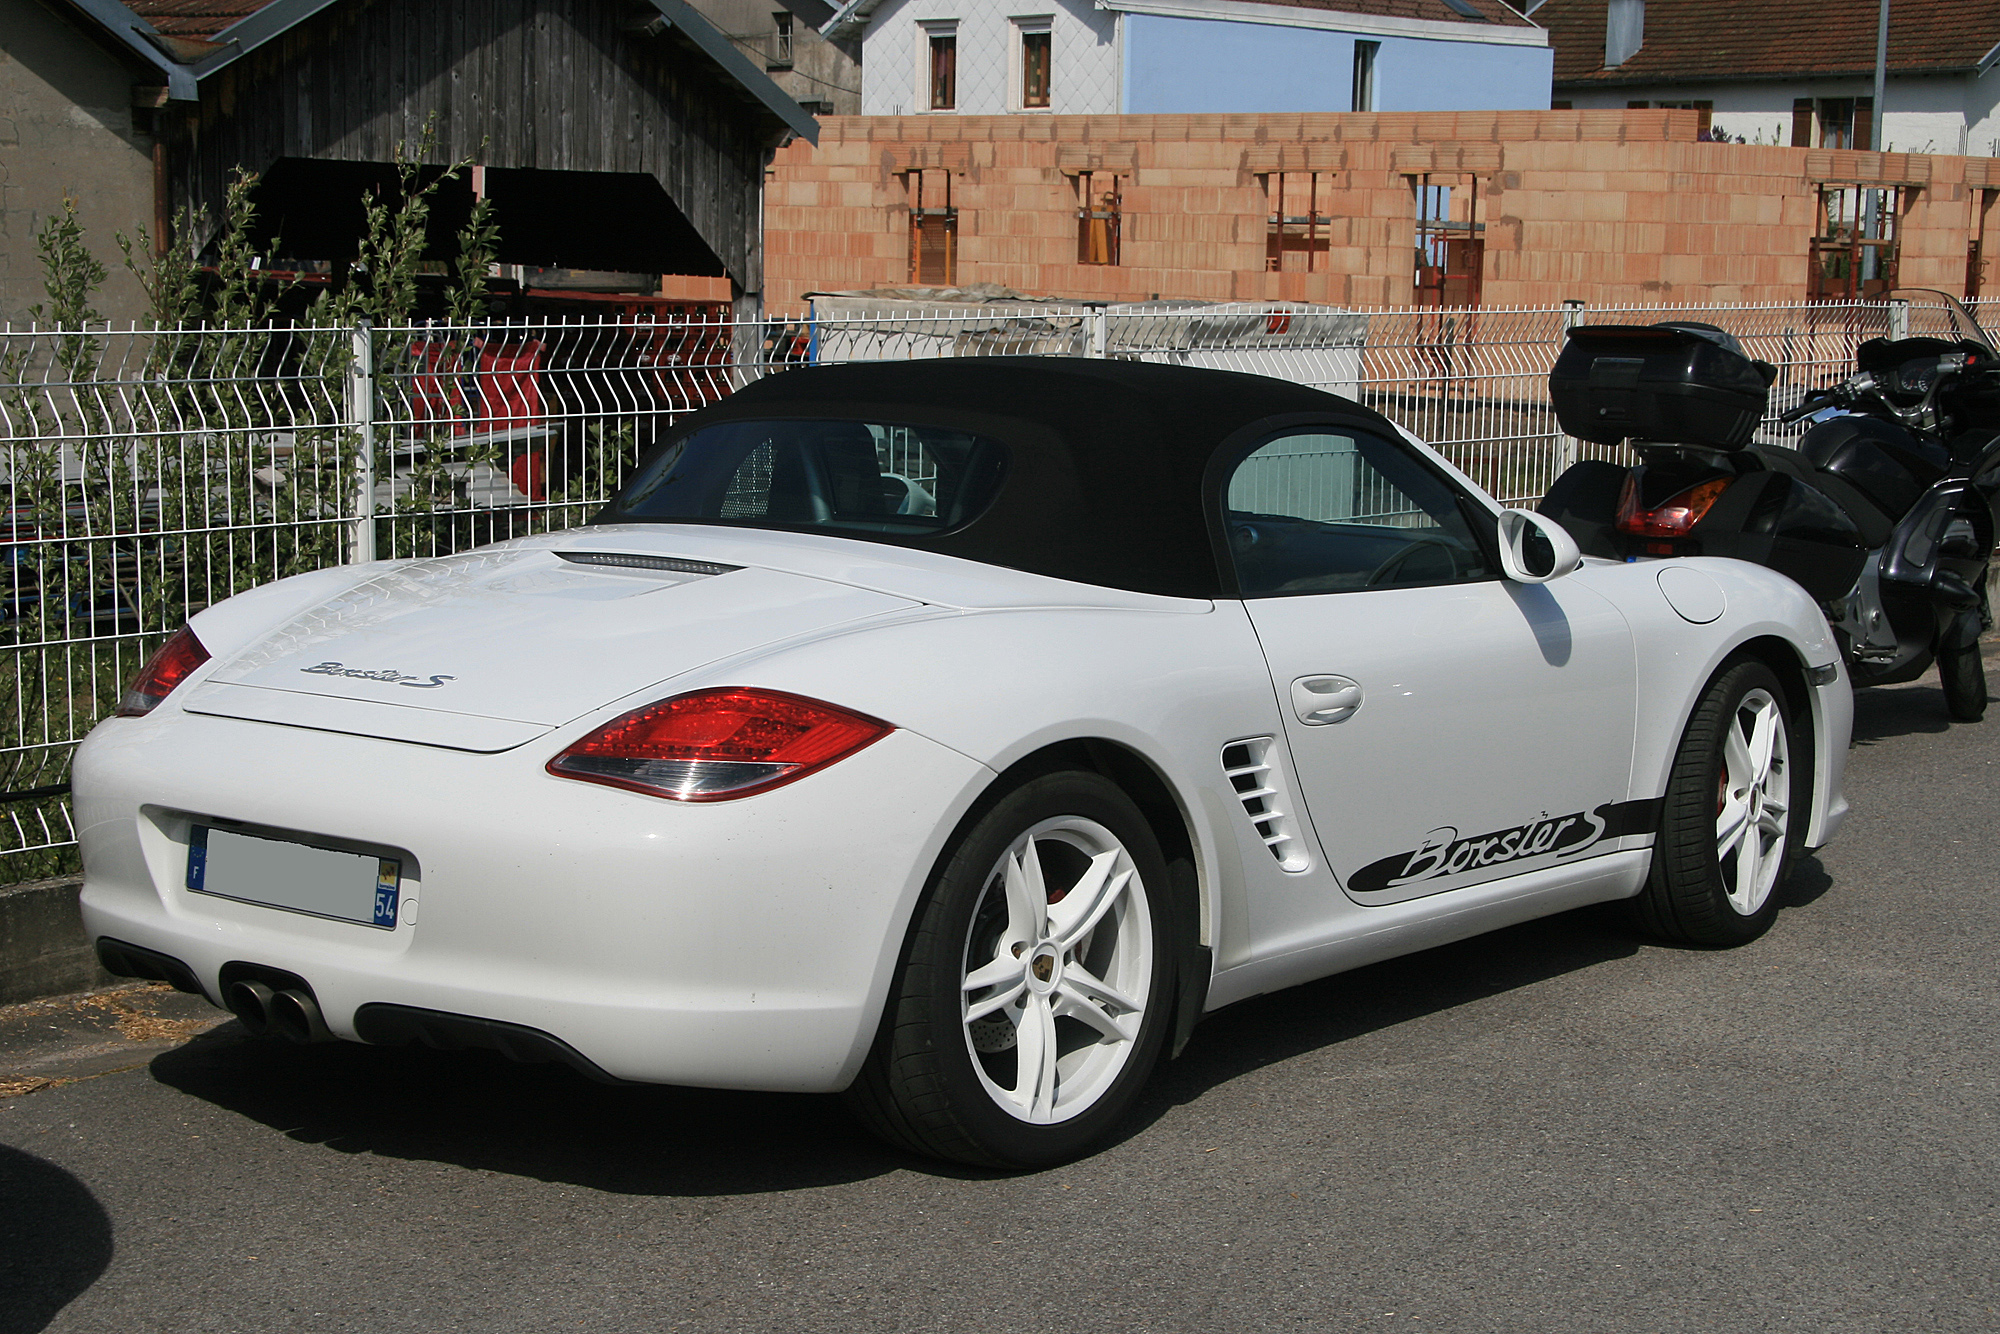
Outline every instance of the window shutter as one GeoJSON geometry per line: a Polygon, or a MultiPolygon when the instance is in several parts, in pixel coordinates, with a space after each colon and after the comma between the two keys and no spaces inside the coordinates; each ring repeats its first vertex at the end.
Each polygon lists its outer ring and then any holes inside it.
{"type": "Polygon", "coordinates": [[[1794,100],[1791,146],[1800,147],[1814,147],[1814,103],[1812,98],[1800,98],[1794,100]]]}

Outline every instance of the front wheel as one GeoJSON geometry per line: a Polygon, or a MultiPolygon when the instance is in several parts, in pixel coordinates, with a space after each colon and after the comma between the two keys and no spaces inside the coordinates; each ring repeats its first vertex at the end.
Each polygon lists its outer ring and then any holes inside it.
{"type": "MultiPolygon", "coordinates": [[[[1988,693],[1983,656],[1979,643],[1977,625],[1954,624],[1947,629],[1937,656],[1937,664],[1948,713],[1955,721],[1974,722],[1982,720],[1986,709],[1988,693]],[[1957,640],[1957,647],[1947,646],[1957,640]]],[[[1968,612],[1961,615],[1977,619],[1978,612],[1968,612]]]]}
{"type": "Polygon", "coordinates": [[[1651,872],[1633,907],[1640,924],[1653,934],[1682,944],[1731,947],[1753,940],[1767,930],[1778,910],[1778,894],[1802,841],[1809,780],[1795,759],[1803,757],[1782,684],[1768,666],[1751,659],[1727,664],[1710,683],[1689,719],[1670,773],[1651,872]]]}
{"type": "Polygon", "coordinates": [[[883,1029],[848,1098],[850,1106],[882,1137],[919,1153],[987,1167],[1036,1169],[1075,1158],[1112,1128],[1144,1084],[1160,1056],[1172,1003],[1172,945],[1164,860],[1145,818],[1118,787],[1095,773],[1065,772],[1034,778],[998,800],[948,852],[919,911],[883,1029]]]}

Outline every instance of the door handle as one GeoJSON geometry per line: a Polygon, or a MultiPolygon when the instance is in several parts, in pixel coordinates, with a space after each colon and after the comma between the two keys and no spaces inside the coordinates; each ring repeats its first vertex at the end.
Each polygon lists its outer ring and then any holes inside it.
{"type": "Polygon", "coordinates": [[[1299,720],[1310,727],[1342,722],[1354,715],[1362,704],[1363,691],[1358,683],[1346,677],[1333,675],[1299,677],[1291,685],[1291,703],[1299,720]]]}

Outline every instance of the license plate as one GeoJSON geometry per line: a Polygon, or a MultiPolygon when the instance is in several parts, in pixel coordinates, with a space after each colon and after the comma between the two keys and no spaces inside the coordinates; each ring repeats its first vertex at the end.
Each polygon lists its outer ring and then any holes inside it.
{"type": "Polygon", "coordinates": [[[395,928],[399,907],[401,861],[195,824],[191,831],[185,884],[188,890],[238,901],[386,929],[395,928]]]}

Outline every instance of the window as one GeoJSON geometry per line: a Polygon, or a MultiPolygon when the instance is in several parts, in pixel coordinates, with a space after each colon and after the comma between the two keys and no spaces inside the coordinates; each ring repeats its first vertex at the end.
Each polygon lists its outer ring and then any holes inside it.
{"type": "Polygon", "coordinates": [[[953,110],[956,106],[956,35],[954,26],[947,28],[928,28],[928,108],[932,110],[953,110]]]}
{"type": "Polygon", "coordinates": [[[1284,434],[1251,451],[1232,471],[1225,494],[1225,526],[1240,593],[1246,597],[1315,594],[1468,582],[1493,577],[1491,561],[1455,491],[1400,444],[1367,435],[1320,430],[1284,434]]]}
{"type": "Polygon", "coordinates": [[[952,202],[952,180],[948,170],[924,169],[905,173],[905,183],[909,198],[911,235],[910,252],[910,279],[914,284],[928,286],[953,286],[956,282],[956,250],[957,214],[952,202]]]}
{"type": "Polygon", "coordinates": [[[787,11],[773,14],[774,33],[771,59],[766,69],[779,70],[791,69],[793,63],[792,43],[793,33],[793,15],[787,11]]]}
{"type": "Polygon", "coordinates": [[[1019,104],[1022,109],[1048,109],[1051,105],[1051,76],[1052,42],[1051,21],[1047,19],[1016,20],[1018,30],[1019,104]]]}
{"type": "Polygon", "coordinates": [[[1272,172],[1263,176],[1268,202],[1267,244],[1266,271],[1324,271],[1328,261],[1330,217],[1324,210],[1331,193],[1332,172],[1272,172]]]}
{"type": "Polygon", "coordinates": [[[945,429],[849,420],[766,420],[723,423],[696,431],[648,463],[620,493],[613,506],[620,519],[717,521],[763,527],[819,527],[871,533],[922,536],[958,527],[976,517],[992,499],[1004,470],[1005,449],[995,441],[945,429]]]}
{"type": "Polygon", "coordinates": [[[1474,177],[1438,177],[1426,175],[1412,178],[1417,213],[1413,287],[1416,306],[1479,306],[1481,299],[1483,271],[1484,224],[1477,217],[1478,189],[1474,177]]]}
{"type": "Polygon", "coordinates": [[[1693,110],[1699,113],[1698,134],[1704,140],[1710,136],[1712,128],[1713,100],[1687,100],[1685,101],[1662,101],[1653,103],[1654,107],[1660,109],[1676,109],[1693,110]]]}
{"type": "Polygon", "coordinates": [[[1808,298],[1815,301],[1876,298],[1897,286],[1900,215],[1908,201],[1908,191],[1901,187],[1821,186],[1818,191],[1818,219],[1811,245],[1808,298]]]}
{"type": "Polygon", "coordinates": [[[1791,146],[1866,150],[1872,146],[1873,99],[1868,97],[1856,98],[1822,99],[1795,98],[1791,146]]]}
{"type": "Polygon", "coordinates": [[[1104,172],[1080,171],[1075,176],[1078,199],[1078,264],[1118,265],[1120,261],[1120,185],[1117,175],[1104,172]]]}
{"type": "Polygon", "coordinates": [[[1351,108],[1355,112],[1372,112],[1375,108],[1375,94],[1374,81],[1376,61],[1381,45],[1380,41],[1357,40],[1354,45],[1351,108]]]}

